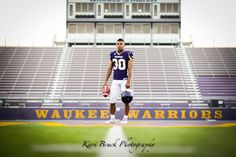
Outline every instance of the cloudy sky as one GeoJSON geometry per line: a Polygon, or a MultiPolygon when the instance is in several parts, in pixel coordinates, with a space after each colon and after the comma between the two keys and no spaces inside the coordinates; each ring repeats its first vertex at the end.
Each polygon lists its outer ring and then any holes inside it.
{"type": "MultiPolygon", "coordinates": [[[[66,0],[0,0],[0,46],[4,45],[5,38],[7,41],[7,45],[26,46],[51,46],[54,35],[60,40],[65,39],[65,26],[66,14],[65,12],[66,0]]],[[[235,10],[236,0],[182,0],[182,37],[183,41],[193,40],[195,46],[236,46],[236,8],[235,10]]]]}

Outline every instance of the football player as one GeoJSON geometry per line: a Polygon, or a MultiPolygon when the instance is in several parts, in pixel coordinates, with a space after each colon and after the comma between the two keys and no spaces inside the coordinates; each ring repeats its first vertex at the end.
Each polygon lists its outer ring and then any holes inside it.
{"type": "MultiPolygon", "coordinates": [[[[103,87],[107,86],[107,83],[111,74],[113,69],[113,78],[110,91],[111,91],[110,100],[110,120],[105,123],[113,123],[115,122],[116,102],[119,95],[120,97],[121,92],[127,90],[125,89],[130,88],[131,81],[132,75],[133,64],[134,56],[133,52],[124,50],[125,46],[125,41],[121,38],[119,38],[116,42],[116,51],[111,52],[110,55],[110,61],[105,80],[103,87]]],[[[124,116],[121,122],[122,123],[124,124],[128,123],[128,116],[130,108],[130,104],[125,104],[125,111],[124,116]]]]}

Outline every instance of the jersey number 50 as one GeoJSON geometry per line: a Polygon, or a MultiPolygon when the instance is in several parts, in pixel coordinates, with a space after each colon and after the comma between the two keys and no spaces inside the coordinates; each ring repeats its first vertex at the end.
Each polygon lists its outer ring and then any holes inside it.
{"type": "Polygon", "coordinates": [[[126,68],[126,63],[125,59],[117,59],[113,58],[112,63],[113,61],[113,69],[115,70],[119,69],[120,70],[125,70],[126,68]]]}

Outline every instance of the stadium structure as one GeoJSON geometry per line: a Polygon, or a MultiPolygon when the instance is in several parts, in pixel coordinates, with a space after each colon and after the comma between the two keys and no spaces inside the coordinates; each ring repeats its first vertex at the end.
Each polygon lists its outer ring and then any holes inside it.
{"type": "Polygon", "coordinates": [[[118,38],[123,38],[126,42],[127,45],[178,45],[180,41],[180,28],[181,24],[180,15],[181,15],[180,8],[180,0],[99,0],[67,0],[67,41],[69,45],[79,45],[83,44],[88,45],[113,45],[115,40],[118,38]]]}
{"type": "MultiPolygon", "coordinates": [[[[109,119],[109,98],[102,97],[101,90],[104,81],[109,59],[109,53],[115,48],[114,44],[118,37],[124,38],[126,42],[126,49],[135,51],[135,59],[132,83],[132,88],[134,92],[134,98],[131,109],[130,119],[144,120],[148,119],[189,120],[204,120],[208,119],[227,120],[235,120],[236,94],[236,48],[194,48],[181,46],[181,1],[177,0],[67,0],[66,43],[65,47],[0,47],[0,108],[1,119],[109,119]]],[[[118,116],[122,114],[124,106],[119,99],[118,108],[118,116]]]]}

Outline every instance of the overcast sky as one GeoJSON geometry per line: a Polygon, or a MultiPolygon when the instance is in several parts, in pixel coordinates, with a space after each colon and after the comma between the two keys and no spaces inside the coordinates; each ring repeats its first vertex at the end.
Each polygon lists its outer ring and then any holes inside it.
{"type": "MultiPolygon", "coordinates": [[[[7,39],[7,45],[26,46],[48,46],[52,45],[53,36],[56,35],[59,40],[63,40],[65,38],[66,20],[65,5],[66,7],[66,0],[0,0],[0,46],[4,45],[4,40],[7,39]]],[[[236,5],[236,0],[182,0],[182,37],[183,41],[193,40],[195,46],[236,46],[236,5]]]]}

